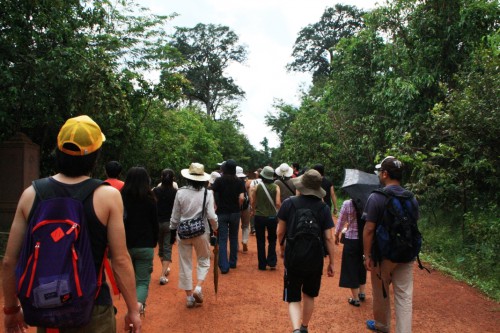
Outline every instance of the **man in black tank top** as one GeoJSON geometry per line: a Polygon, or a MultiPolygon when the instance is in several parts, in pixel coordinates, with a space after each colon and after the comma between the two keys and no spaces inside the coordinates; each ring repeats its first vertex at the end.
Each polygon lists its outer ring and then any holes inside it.
{"type": "MultiPolygon", "coordinates": [[[[125,328],[132,327],[133,332],[141,332],[141,322],[137,301],[133,268],[126,246],[123,219],[123,205],[119,191],[110,186],[99,186],[84,202],[84,210],[91,240],[92,253],[96,267],[100,267],[107,246],[109,246],[114,274],[117,278],[118,286],[127,305],[128,312],[125,316],[125,328]]],[[[58,134],[56,156],[59,173],[47,179],[44,186],[58,196],[69,196],[90,181],[89,175],[93,169],[105,138],[99,126],[88,116],[80,116],[67,120],[58,134]]],[[[37,204],[35,189],[31,185],[23,193],[19,201],[11,228],[3,265],[2,275],[4,299],[4,332],[26,332],[27,328],[17,295],[15,272],[25,234],[27,230],[29,214],[37,204]]],[[[82,327],[64,329],[64,332],[78,333],[99,331],[113,333],[117,331],[114,311],[110,292],[105,282],[95,301],[90,323],[82,327]]],[[[37,332],[45,332],[45,328],[38,328],[37,332]]]]}

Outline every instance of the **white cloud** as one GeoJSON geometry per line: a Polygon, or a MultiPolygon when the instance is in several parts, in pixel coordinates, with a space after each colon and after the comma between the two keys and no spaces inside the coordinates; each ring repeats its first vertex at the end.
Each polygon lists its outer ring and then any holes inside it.
{"type": "MultiPolygon", "coordinates": [[[[278,138],[264,124],[264,116],[273,110],[272,105],[274,98],[280,98],[291,104],[299,104],[298,94],[300,86],[310,82],[310,75],[302,73],[287,73],[285,67],[291,60],[292,48],[299,31],[306,26],[318,21],[326,8],[333,6],[337,3],[329,0],[260,0],[249,1],[233,0],[187,0],[181,1],[137,0],[137,2],[149,8],[156,14],[168,15],[175,12],[180,15],[171,22],[172,26],[192,27],[198,23],[208,23],[225,25],[231,28],[240,38],[240,42],[248,47],[249,54],[246,64],[230,66],[229,73],[242,90],[246,91],[246,99],[241,104],[242,116],[241,120],[245,127],[244,132],[255,147],[260,148],[259,143],[267,136],[272,147],[279,145],[278,138]]],[[[345,0],[341,2],[366,9],[375,8],[376,0],[345,0]]]]}

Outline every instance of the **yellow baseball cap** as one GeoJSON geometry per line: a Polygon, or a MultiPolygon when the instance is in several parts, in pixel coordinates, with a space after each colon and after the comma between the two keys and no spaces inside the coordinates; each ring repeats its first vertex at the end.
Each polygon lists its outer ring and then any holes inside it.
{"type": "Polygon", "coordinates": [[[93,121],[88,115],[82,115],[67,120],[60,130],[57,138],[57,142],[59,150],[69,155],[76,156],[81,156],[90,154],[98,150],[102,145],[105,140],[105,137],[98,124],[93,121]],[[76,145],[80,150],[72,150],[64,148],[65,143],[70,143],[76,145]]]}

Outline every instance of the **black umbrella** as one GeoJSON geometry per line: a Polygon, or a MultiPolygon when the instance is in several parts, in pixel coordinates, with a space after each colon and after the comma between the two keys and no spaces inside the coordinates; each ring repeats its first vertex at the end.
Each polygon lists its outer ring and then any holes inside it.
{"type": "Polygon", "coordinates": [[[362,211],[371,192],[376,189],[381,187],[379,179],[377,175],[364,172],[359,170],[353,169],[345,169],[345,176],[343,184],[341,188],[344,189],[351,198],[355,203],[358,208],[362,211]]]}

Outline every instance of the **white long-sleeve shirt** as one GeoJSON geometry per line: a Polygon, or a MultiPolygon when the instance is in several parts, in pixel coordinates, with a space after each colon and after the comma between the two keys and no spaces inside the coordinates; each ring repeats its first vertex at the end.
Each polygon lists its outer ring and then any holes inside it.
{"type": "MultiPolygon", "coordinates": [[[[190,186],[185,186],[178,189],[175,199],[172,213],[170,221],[170,229],[177,229],[181,220],[186,220],[195,218],[200,216],[203,203],[204,194],[205,188],[198,190],[190,186]]],[[[206,233],[209,233],[209,221],[214,221],[214,223],[210,222],[213,230],[217,230],[218,228],[217,216],[214,207],[214,198],[212,189],[207,191],[204,220],[206,233]]]]}

